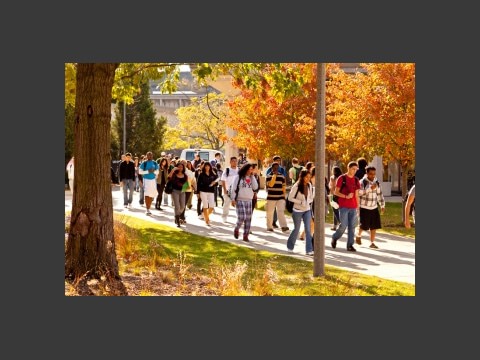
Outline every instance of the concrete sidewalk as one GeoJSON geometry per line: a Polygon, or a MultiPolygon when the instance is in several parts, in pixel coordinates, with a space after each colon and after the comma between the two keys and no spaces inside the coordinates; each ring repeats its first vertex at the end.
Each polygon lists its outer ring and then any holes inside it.
{"type": "MultiPolygon", "coordinates": [[[[346,247],[347,232],[338,240],[336,249],[331,249],[332,224],[325,224],[325,260],[326,264],[347,270],[392,280],[415,284],[415,239],[387,234],[377,233],[376,240],[379,249],[369,249],[368,233],[364,233],[362,237],[362,245],[354,244],[358,252],[347,252],[346,247]]],[[[289,233],[282,233],[279,228],[272,232],[266,232],[266,212],[259,210],[254,210],[251,229],[253,233],[249,236],[250,242],[242,242],[243,227],[240,231],[240,236],[237,241],[233,236],[233,231],[236,221],[236,210],[231,206],[227,224],[223,223],[221,216],[222,208],[217,206],[210,217],[211,227],[206,226],[204,221],[198,218],[196,210],[196,201],[194,197],[192,209],[186,211],[186,225],[182,225],[181,230],[259,250],[264,250],[313,262],[313,257],[305,255],[305,241],[297,240],[295,246],[294,253],[287,253],[286,243],[289,233]]],[[[119,186],[114,186],[112,193],[114,211],[170,226],[175,227],[173,207],[162,205],[163,211],[151,208],[152,216],[145,215],[145,207],[140,205],[138,193],[134,194],[133,205],[131,209],[123,209],[123,194],[119,186]]],[[[68,189],[65,193],[65,210],[71,210],[71,193],[68,189]]],[[[290,216],[286,216],[289,229],[293,230],[293,222],[290,216]]],[[[258,198],[264,198],[262,192],[258,198]]]]}

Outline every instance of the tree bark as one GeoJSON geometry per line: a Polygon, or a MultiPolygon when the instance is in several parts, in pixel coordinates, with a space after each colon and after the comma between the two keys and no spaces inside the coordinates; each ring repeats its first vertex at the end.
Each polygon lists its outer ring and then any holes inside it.
{"type": "MultiPolygon", "coordinates": [[[[75,122],[74,126],[75,136],[74,156],[75,160],[75,172],[70,231],[68,237],[65,256],[65,277],[70,279],[91,278],[99,279],[103,276],[109,281],[114,280],[121,283],[116,257],[113,224],[113,213],[110,172],[111,163],[110,146],[111,141],[110,136],[111,108],[112,90],[116,68],[118,64],[101,63],[91,64],[85,63],[77,65],[75,115],[75,122]]],[[[126,292],[124,288],[119,292],[126,292]]]]}

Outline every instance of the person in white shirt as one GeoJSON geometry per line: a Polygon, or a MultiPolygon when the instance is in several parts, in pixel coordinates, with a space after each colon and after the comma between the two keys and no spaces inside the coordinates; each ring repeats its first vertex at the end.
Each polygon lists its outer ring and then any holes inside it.
{"type": "Polygon", "coordinates": [[[67,165],[66,170],[68,174],[69,184],[70,192],[71,190],[72,194],[73,196],[74,182],[74,158],[73,156],[67,165]]]}
{"type": "Polygon", "coordinates": [[[240,227],[244,224],[243,241],[249,242],[248,236],[250,233],[251,222],[253,209],[253,203],[252,201],[255,193],[258,189],[259,185],[253,173],[253,168],[252,164],[246,163],[240,169],[237,176],[234,177],[232,184],[231,203],[236,208],[237,220],[234,230],[234,238],[238,240],[240,227]]]}
{"type": "Polygon", "coordinates": [[[221,178],[222,182],[222,186],[224,191],[224,201],[222,217],[223,222],[227,222],[230,207],[231,203],[231,195],[228,194],[229,188],[233,182],[233,178],[238,174],[237,162],[237,158],[233,155],[230,159],[230,167],[227,167],[223,173],[221,178]]]}
{"type": "Polygon", "coordinates": [[[360,218],[359,224],[358,235],[355,240],[357,244],[361,245],[361,237],[362,231],[370,231],[370,242],[371,240],[370,248],[376,249],[378,248],[375,243],[376,230],[381,228],[381,219],[378,207],[380,205],[382,215],[385,210],[385,200],[381,189],[380,184],[376,178],[376,168],[372,166],[367,166],[365,170],[367,172],[360,181],[359,197],[360,201],[359,220],[360,218]]]}
{"type": "Polygon", "coordinates": [[[287,248],[288,252],[293,252],[294,246],[299,233],[302,221],[303,221],[306,238],[305,246],[306,246],[306,255],[313,255],[313,244],[311,230],[311,221],[312,217],[311,210],[311,205],[314,200],[314,188],[311,182],[312,175],[311,175],[310,171],[304,168],[300,172],[297,182],[292,187],[288,196],[288,200],[294,203],[292,217],[294,224],[294,230],[291,232],[287,241],[287,248]]]}

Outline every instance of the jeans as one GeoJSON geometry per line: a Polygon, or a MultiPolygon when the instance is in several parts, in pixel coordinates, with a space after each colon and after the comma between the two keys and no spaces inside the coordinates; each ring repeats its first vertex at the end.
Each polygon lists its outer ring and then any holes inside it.
{"type": "Polygon", "coordinates": [[[125,205],[131,204],[133,200],[134,183],[134,179],[123,179],[122,182],[123,186],[123,190],[124,204],[125,205]]]}
{"type": "Polygon", "coordinates": [[[292,211],[292,217],[294,224],[294,229],[290,234],[287,241],[287,249],[293,250],[297,238],[300,231],[301,222],[303,220],[306,237],[306,243],[305,241],[306,249],[306,253],[313,251],[313,245],[312,241],[311,228],[310,228],[312,216],[311,214],[311,209],[304,212],[292,211]]]}
{"type": "Polygon", "coordinates": [[[144,187],[143,180],[140,184],[140,191],[139,202],[142,206],[144,203],[144,187]]]}
{"type": "Polygon", "coordinates": [[[341,238],[348,225],[348,233],[347,248],[354,245],[354,233],[355,227],[357,223],[357,210],[354,208],[339,208],[340,224],[336,231],[332,236],[332,240],[336,241],[341,238]]]}

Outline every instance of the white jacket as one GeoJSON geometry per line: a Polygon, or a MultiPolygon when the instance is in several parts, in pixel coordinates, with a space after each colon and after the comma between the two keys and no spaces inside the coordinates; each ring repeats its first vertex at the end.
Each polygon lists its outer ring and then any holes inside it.
{"type": "Polygon", "coordinates": [[[314,193],[315,193],[313,185],[310,182],[308,185],[308,191],[307,198],[305,198],[305,195],[299,191],[297,195],[298,185],[298,180],[291,188],[288,196],[288,200],[294,203],[293,211],[304,212],[310,210],[310,205],[314,200],[314,193]]]}
{"type": "Polygon", "coordinates": [[[74,164],[75,163],[71,162],[67,165],[66,171],[67,170],[68,175],[68,179],[71,180],[75,179],[74,178],[74,164]]]}

